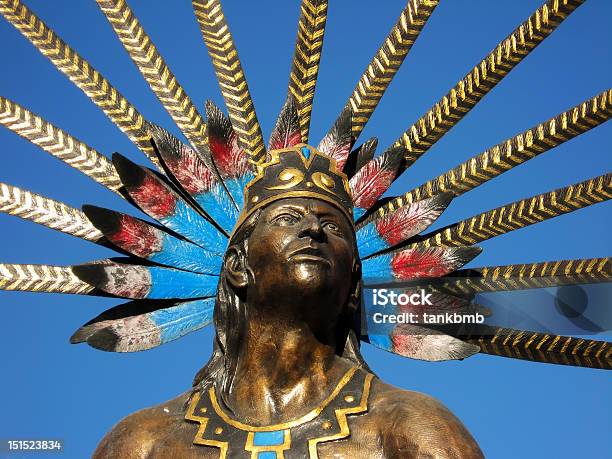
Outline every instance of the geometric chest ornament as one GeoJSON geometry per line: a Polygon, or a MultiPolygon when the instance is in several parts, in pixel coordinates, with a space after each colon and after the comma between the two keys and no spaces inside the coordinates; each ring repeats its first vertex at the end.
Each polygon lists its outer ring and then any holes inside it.
{"type": "Polygon", "coordinates": [[[317,444],[347,438],[350,434],[347,416],[365,414],[368,408],[368,399],[373,375],[357,368],[351,368],[342,378],[331,393],[320,405],[301,417],[284,423],[265,426],[251,426],[231,417],[230,413],[225,409],[212,384],[202,388],[193,396],[185,416],[186,421],[199,423],[199,429],[193,441],[193,444],[220,448],[220,459],[287,459],[318,458],[317,444]]]}

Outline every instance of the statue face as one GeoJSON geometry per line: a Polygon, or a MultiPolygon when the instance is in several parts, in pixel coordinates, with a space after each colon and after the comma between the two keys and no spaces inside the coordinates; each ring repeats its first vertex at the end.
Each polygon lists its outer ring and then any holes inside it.
{"type": "Polygon", "coordinates": [[[350,294],[355,256],[355,236],[351,225],[344,214],[334,206],[318,199],[288,198],[274,202],[263,210],[249,239],[247,260],[254,276],[254,284],[249,291],[249,297],[261,304],[269,304],[274,308],[274,303],[295,304],[298,309],[295,314],[307,314],[316,309],[320,313],[321,307],[328,308],[330,313],[339,315],[350,294]],[[310,305],[304,309],[303,304],[310,305]]]}

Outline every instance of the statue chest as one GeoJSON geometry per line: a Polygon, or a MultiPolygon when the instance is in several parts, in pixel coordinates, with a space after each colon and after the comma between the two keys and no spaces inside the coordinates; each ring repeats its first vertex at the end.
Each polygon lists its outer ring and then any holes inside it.
{"type": "Polygon", "coordinates": [[[348,418],[365,414],[368,410],[368,401],[373,375],[352,367],[343,377],[328,397],[310,412],[299,418],[280,424],[265,426],[252,426],[235,419],[225,408],[215,392],[214,386],[204,387],[193,396],[185,417],[186,421],[198,423],[199,427],[192,444],[218,448],[221,458],[276,459],[319,458],[318,447],[332,442],[349,438],[351,434],[348,418]]]}

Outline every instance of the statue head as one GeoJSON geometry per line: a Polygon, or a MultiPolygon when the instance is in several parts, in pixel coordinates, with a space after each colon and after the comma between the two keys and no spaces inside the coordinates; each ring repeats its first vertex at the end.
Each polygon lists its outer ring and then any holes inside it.
{"type": "Polygon", "coordinates": [[[226,252],[220,277],[215,310],[216,343],[213,357],[195,380],[217,381],[223,393],[230,390],[237,362],[238,352],[249,318],[276,320],[289,326],[293,323],[308,327],[322,341],[334,345],[338,354],[353,360],[358,366],[366,366],[359,354],[357,336],[359,324],[358,311],[361,298],[361,267],[357,249],[350,194],[346,177],[336,169],[334,161],[306,146],[300,145],[287,150],[271,152],[269,161],[262,165],[257,176],[245,189],[245,205],[226,252]]]}
{"type": "Polygon", "coordinates": [[[249,227],[249,237],[241,237],[242,243],[232,243],[225,257],[225,277],[234,290],[243,296],[249,304],[249,310],[261,315],[280,316],[289,321],[305,322],[323,334],[321,319],[328,327],[333,327],[352,293],[353,278],[358,271],[358,262],[353,225],[337,207],[319,199],[291,197],[275,201],[259,211],[249,227]]]}

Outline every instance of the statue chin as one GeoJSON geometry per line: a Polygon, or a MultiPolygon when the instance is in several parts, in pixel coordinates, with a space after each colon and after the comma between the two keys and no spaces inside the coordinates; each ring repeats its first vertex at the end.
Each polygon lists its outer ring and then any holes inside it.
{"type": "Polygon", "coordinates": [[[305,260],[294,263],[290,268],[290,275],[287,277],[292,281],[288,283],[300,295],[324,294],[332,288],[333,284],[332,278],[333,276],[329,265],[319,262],[305,260]]]}

